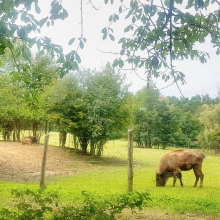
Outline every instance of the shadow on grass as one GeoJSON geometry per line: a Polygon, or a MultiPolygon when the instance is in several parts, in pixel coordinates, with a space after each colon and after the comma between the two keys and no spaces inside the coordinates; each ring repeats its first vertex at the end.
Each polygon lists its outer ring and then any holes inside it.
{"type": "Polygon", "coordinates": [[[97,156],[92,156],[88,153],[85,153],[80,150],[76,149],[68,148],[64,148],[65,151],[68,152],[69,156],[74,157],[74,160],[78,160],[90,163],[93,165],[101,165],[99,164],[106,166],[127,166],[127,160],[122,159],[115,157],[97,156]]]}

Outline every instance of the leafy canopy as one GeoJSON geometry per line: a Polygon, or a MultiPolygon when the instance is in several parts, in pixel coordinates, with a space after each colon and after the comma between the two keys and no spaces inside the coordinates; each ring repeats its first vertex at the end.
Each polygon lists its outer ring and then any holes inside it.
{"type": "MultiPolygon", "coordinates": [[[[220,2],[217,0],[190,0],[186,1],[180,0],[163,0],[159,1],[153,0],[134,0],[126,1],[120,0],[120,5],[117,12],[109,16],[109,26],[102,29],[103,39],[106,39],[108,35],[112,41],[115,39],[113,32],[112,24],[118,21],[123,14],[130,24],[124,28],[125,36],[128,33],[130,37],[123,37],[118,41],[121,46],[120,57],[114,61],[114,66],[123,67],[126,62],[131,64],[133,70],[144,67],[148,75],[156,77],[162,77],[165,81],[172,79],[175,83],[179,80],[184,81],[184,73],[175,69],[175,60],[192,59],[199,59],[201,63],[206,62],[209,54],[204,51],[196,50],[195,43],[204,43],[207,39],[216,49],[216,53],[220,54],[220,30],[219,32],[220,2]]],[[[69,71],[78,69],[78,65],[81,61],[78,51],[79,48],[83,49],[87,39],[83,35],[83,31],[79,39],[78,49],[70,52],[64,56],[62,47],[53,43],[49,37],[31,37],[31,33],[36,32],[40,32],[43,26],[53,26],[58,19],[65,20],[68,16],[68,11],[62,7],[62,0],[51,0],[51,7],[47,16],[38,20],[33,14],[33,10],[37,14],[41,14],[41,7],[38,0],[1,0],[0,5],[0,55],[4,54],[6,48],[9,48],[13,55],[16,64],[16,57],[21,55],[31,63],[29,47],[36,45],[39,51],[47,50],[53,58],[55,56],[59,65],[60,77],[66,75],[69,71]],[[18,49],[13,48],[17,39],[22,40],[23,46],[18,49]]],[[[17,65],[18,72],[27,71],[28,65],[26,64],[17,65]]],[[[81,8],[81,29],[83,30],[83,8],[81,8]]],[[[112,5],[115,0],[104,0],[106,5],[109,1],[112,5]]],[[[75,38],[70,38],[69,45],[73,44],[75,38]]],[[[92,0],[88,1],[94,8],[92,0]]]]}
{"type": "MultiPolygon", "coordinates": [[[[130,21],[130,24],[124,28],[124,34],[129,33],[129,37],[123,37],[118,41],[121,46],[120,57],[115,60],[113,65],[122,68],[127,61],[132,66],[132,70],[144,67],[148,75],[155,77],[161,77],[166,81],[171,79],[174,83],[180,80],[184,83],[184,73],[175,69],[175,61],[186,59],[198,59],[201,63],[205,63],[210,55],[206,52],[196,49],[196,43],[204,43],[207,39],[216,49],[216,54],[220,54],[220,33],[219,29],[220,13],[220,2],[216,0],[190,0],[186,1],[180,0],[164,0],[160,1],[152,0],[136,0],[126,1],[120,0],[121,3],[117,12],[109,16],[109,26],[102,29],[103,39],[105,39],[109,36],[111,40],[114,40],[112,25],[119,20],[124,15],[126,19],[130,21]]],[[[106,5],[108,3],[114,4],[114,0],[105,0],[106,5]]]]}
{"type": "MultiPolygon", "coordinates": [[[[51,1],[51,7],[49,12],[47,16],[42,18],[38,20],[33,14],[33,10],[39,15],[41,11],[38,0],[4,0],[0,2],[0,55],[4,54],[6,49],[8,47],[13,55],[14,61],[16,64],[18,73],[26,72],[30,65],[24,64],[19,65],[15,60],[21,55],[31,64],[31,54],[29,48],[36,44],[38,50],[43,54],[45,50],[50,54],[52,58],[55,56],[59,65],[59,69],[61,77],[67,74],[70,70],[74,70],[78,69],[78,65],[81,61],[81,60],[76,50],[72,51],[65,55],[63,53],[63,48],[60,46],[55,44],[47,37],[31,37],[34,32],[40,33],[42,27],[45,25],[48,27],[54,25],[55,21],[59,19],[63,20],[68,17],[68,13],[62,6],[62,1],[54,0],[51,1]],[[15,48],[15,41],[21,40],[23,46],[19,48],[15,48]]],[[[85,38],[79,38],[80,45],[82,45],[81,41],[86,40],[85,38]]],[[[74,37],[69,43],[70,44],[74,41],[74,37]]],[[[0,60],[0,66],[2,63],[0,60]]]]}

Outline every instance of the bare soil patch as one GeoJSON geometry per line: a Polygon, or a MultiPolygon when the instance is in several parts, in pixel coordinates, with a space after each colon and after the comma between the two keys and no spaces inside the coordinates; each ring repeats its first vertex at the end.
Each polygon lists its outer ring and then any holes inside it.
{"type": "MultiPolygon", "coordinates": [[[[44,148],[42,144],[32,145],[22,145],[21,142],[10,142],[0,141],[0,180],[12,181],[17,182],[34,182],[40,180],[41,167],[44,148]]],[[[49,146],[47,154],[46,171],[46,177],[59,176],[64,176],[74,174],[81,171],[84,163],[88,163],[85,161],[78,160],[68,151],[70,150],[59,148],[60,147],[49,146]]]]}

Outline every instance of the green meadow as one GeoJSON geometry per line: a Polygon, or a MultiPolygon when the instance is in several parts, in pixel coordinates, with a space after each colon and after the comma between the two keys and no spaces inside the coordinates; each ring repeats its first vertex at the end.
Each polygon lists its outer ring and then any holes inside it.
{"type": "MultiPolygon", "coordinates": [[[[204,215],[220,218],[220,214],[219,210],[220,206],[220,157],[207,155],[203,163],[204,181],[203,188],[193,188],[195,178],[193,171],[182,172],[184,186],[180,187],[179,181],[177,181],[176,187],[172,187],[172,178],[169,179],[165,187],[156,187],[155,180],[155,173],[159,164],[160,158],[171,149],[164,150],[152,149],[146,149],[134,148],[134,181],[133,190],[140,192],[148,191],[150,195],[151,200],[147,200],[144,209],[158,211],[171,214],[186,214],[188,213],[204,215]]],[[[62,204],[69,204],[76,203],[82,200],[81,192],[86,191],[97,196],[106,197],[116,194],[122,194],[127,192],[127,177],[128,173],[127,164],[127,141],[110,141],[104,148],[103,156],[101,158],[84,156],[83,160],[87,162],[91,165],[91,170],[86,167],[82,167],[81,171],[71,176],[61,177],[54,177],[46,180],[47,191],[57,191],[59,195],[59,199],[62,204]]],[[[30,183],[26,184],[22,183],[4,182],[0,182],[0,208],[10,206],[13,201],[11,194],[12,189],[23,189],[27,188],[32,189],[39,189],[39,183],[30,183]]],[[[75,154],[72,159],[83,156],[75,154]]]]}

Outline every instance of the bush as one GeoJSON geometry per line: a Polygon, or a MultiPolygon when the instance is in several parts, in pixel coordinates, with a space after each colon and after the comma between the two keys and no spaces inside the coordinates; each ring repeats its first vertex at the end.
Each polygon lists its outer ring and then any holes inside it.
{"type": "Polygon", "coordinates": [[[135,208],[142,209],[145,201],[150,199],[148,192],[134,192],[126,194],[112,196],[109,198],[96,197],[88,192],[82,192],[83,199],[83,203],[75,206],[67,206],[59,207],[58,197],[57,192],[46,192],[46,190],[39,190],[35,192],[28,189],[24,190],[13,190],[12,193],[16,200],[14,209],[3,208],[0,212],[0,219],[4,220],[15,219],[19,220],[44,219],[59,220],[63,219],[68,220],[98,220],[96,219],[105,220],[114,220],[116,215],[117,214],[121,213],[123,209],[128,208],[134,211],[135,208]]]}

